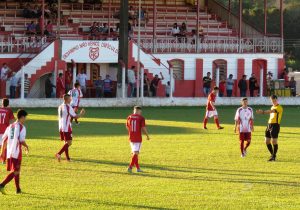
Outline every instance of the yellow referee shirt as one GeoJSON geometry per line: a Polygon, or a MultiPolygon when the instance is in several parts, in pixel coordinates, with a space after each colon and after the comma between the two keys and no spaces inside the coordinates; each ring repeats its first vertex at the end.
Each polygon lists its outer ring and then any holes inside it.
{"type": "Polygon", "coordinates": [[[268,123],[271,124],[280,124],[282,117],[283,112],[283,108],[282,106],[278,104],[278,105],[270,107],[272,108],[270,109],[275,111],[275,112],[270,114],[270,117],[268,123]]]}

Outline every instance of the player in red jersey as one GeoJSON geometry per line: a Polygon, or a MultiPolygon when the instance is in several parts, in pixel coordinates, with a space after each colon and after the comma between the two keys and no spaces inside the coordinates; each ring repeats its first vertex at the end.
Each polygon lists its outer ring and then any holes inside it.
{"type": "Polygon", "coordinates": [[[132,170],[133,166],[136,166],[137,170],[137,172],[142,172],[139,165],[138,160],[138,156],[140,152],[142,141],[142,133],[143,133],[147,136],[147,140],[151,140],[150,139],[148,132],[146,128],[145,119],[142,115],[142,111],[141,107],[135,105],[134,109],[133,114],[129,115],[127,119],[126,127],[128,131],[129,135],[129,139],[132,152],[132,155],[131,162],[128,168],[128,172],[132,174],[132,170]]]}
{"type": "Polygon", "coordinates": [[[0,109],[0,150],[3,149],[3,156],[3,158],[1,154],[0,159],[4,165],[6,158],[6,141],[2,141],[2,137],[6,129],[15,119],[12,109],[8,107],[9,105],[9,99],[5,98],[2,101],[2,106],[0,109]],[[3,145],[3,148],[2,147],[3,145]]]}
{"type": "Polygon", "coordinates": [[[59,129],[61,140],[61,141],[65,141],[63,146],[60,150],[55,156],[57,158],[58,162],[60,162],[62,153],[65,153],[67,162],[68,161],[70,161],[69,152],[69,148],[72,144],[72,127],[71,118],[77,119],[81,117],[85,114],[85,110],[83,109],[79,112],[81,113],[77,115],[73,109],[70,104],[71,102],[71,97],[68,93],[63,96],[65,102],[58,107],[59,125],[59,129]]]}
{"type": "Polygon", "coordinates": [[[3,136],[7,141],[7,171],[12,172],[1,182],[0,187],[0,192],[4,194],[4,187],[13,179],[15,180],[16,190],[17,195],[18,194],[22,192],[21,191],[19,184],[20,178],[20,170],[22,159],[22,147],[23,145],[28,153],[28,146],[25,141],[26,137],[26,129],[24,125],[24,124],[26,120],[27,112],[24,110],[19,110],[17,114],[17,121],[12,124],[8,127],[7,128],[3,136]]]}
{"type": "Polygon", "coordinates": [[[244,158],[247,154],[247,149],[250,145],[251,141],[251,134],[254,130],[253,119],[254,119],[253,110],[248,105],[248,100],[247,98],[243,98],[241,102],[242,103],[242,107],[238,108],[234,119],[235,121],[235,127],[234,132],[236,133],[238,128],[239,133],[240,145],[241,157],[244,158]],[[245,140],[246,141],[246,145],[244,145],[245,140]]]}
{"type": "Polygon", "coordinates": [[[204,118],[203,125],[204,129],[208,129],[207,128],[206,126],[209,118],[214,117],[215,124],[216,124],[218,129],[222,129],[224,128],[220,126],[219,122],[218,115],[217,111],[215,107],[215,103],[216,97],[218,93],[219,89],[218,87],[214,87],[212,92],[210,93],[208,97],[206,109],[206,113],[204,118]]]}

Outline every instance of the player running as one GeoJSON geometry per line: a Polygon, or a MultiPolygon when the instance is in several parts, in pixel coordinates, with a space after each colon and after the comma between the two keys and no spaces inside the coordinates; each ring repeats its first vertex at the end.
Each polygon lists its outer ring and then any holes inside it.
{"type": "Polygon", "coordinates": [[[128,131],[129,135],[129,139],[132,152],[132,157],[131,162],[128,168],[128,172],[132,174],[132,169],[135,165],[137,169],[137,172],[142,172],[139,165],[138,160],[138,156],[141,148],[142,140],[142,132],[147,136],[147,140],[151,140],[150,139],[148,132],[146,128],[145,119],[142,115],[142,108],[138,106],[135,106],[134,109],[133,114],[129,115],[127,119],[126,127],[128,131]]]}
{"type": "Polygon", "coordinates": [[[253,114],[253,110],[248,105],[248,99],[246,98],[241,99],[242,107],[238,108],[236,112],[235,119],[235,128],[234,132],[236,133],[238,128],[239,132],[240,146],[241,153],[241,157],[244,158],[245,157],[247,153],[247,149],[250,145],[251,141],[251,134],[254,130],[254,126],[253,121],[254,117],[253,114]],[[246,141],[246,145],[244,145],[245,140],[246,141]]]}
{"type": "MultiPolygon", "coordinates": [[[[77,81],[74,85],[74,88],[67,93],[71,96],[72,100],[70,105],[71,105],[75,112],[76,113],[78,112],[79,108],[79,106],[80,100],[83,96],[80,86],[80,85],[77,81]]],[[[78,124],[79,124],[78,119],[75,119],[75,123],[78,124]]],[[[71,122],[73,119],[72,117],[72,119],[71,122]]]]}
{"type": "Polygon", "coordinates": [[[203,127],[205,129],[207,129],[206,124],[207,126],[208,119],[214,117],[215,124],[216,124],[218,129],[222,129],[225,127],[221,127],[219,124],[218,114],[216,109],[215,107],[215,103],[216,97],[218,93],[219,89],[218,87],[214,87],[212,92],[210,93],[208,97],[206,109],[206,113],[204,118],[203,127]]]}
{"type": "Polygon", "coordinates": [[[0,159],[2,162],[2,164],[4,164],[6,159],[6,143],[8,142],[2,142],[2,137],[6,129],[15,119],[12,109],[8,107],[9,105],[9,99],[5,98],[2,101],[2,106],[0,109],[0,150],[3,149],[3,158],[1,154],[0,159]]]}
{"type": "Polygon", "coordinates": [[[0,185],[0,191],[5,195],[4,188],[13,178],[15,180],[16,192],[17,194],[21,193],[20,184],[19,185],[20,179],[20,170],[22,158],[22,147],[23,145],[28,153],[28,146],[25,141],[26,135],[26,129],[24,125],[24,124],[26,120],[27,112],[24,110],[19,110],[17,114],[17,121],[10,125],[6,130],[3,136],[3,138],[7,140],[7,171],[11,172],[2,182],[0,185]]]}
{"type": "Polygon", "coordinates": [[[280,125],[282,117],[283,112],[283,108],[278,102],[278,97],[275,95],[271,95],[270,99],[273,105],[270,110],[257,110],[258,115],[259,114],[270,114],[269,120],[268,121],[268,125],[265,132],[265,138],[266,144],[268,149],[271,154],[271,156],[268,161],[275,161],[278,149],[278,138],[280,130],[280,125]]]}
{"type": "Polygon", "coordinates": [[[83,109],[81,110],[79,115],[78,116],[70,105],[71,101],[71,97],[68,93],[63,96],[64,102],[58,107],[59,125],[59,129],[61,140],[62,141],[64,141],[64,144],[60,151],[55,155],[55,156],[59,163],[61,159],[61,154],[65,152],[67,162],[68,161],[70,161],[69,152],[69,148],[72,144],[72,129],[71,118],[77,119],[81,117],[85,114],[85,110],[83,109]]]}

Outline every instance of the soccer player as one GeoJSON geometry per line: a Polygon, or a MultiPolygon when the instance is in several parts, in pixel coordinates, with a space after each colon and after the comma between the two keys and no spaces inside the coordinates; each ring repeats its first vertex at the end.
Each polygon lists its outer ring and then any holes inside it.
{"type": "Polygon", "coordinates": [[[216,124],[218,129],[223,129],[223,128],[219,123],[218,114],[215,105],[216,95],[217,97],[219,89],[218,87],[214,87],[212,92],[210,93],[208,97],[206,109],[206,113],[204,119],[203,125],[204,129],[208,129],[207,128],[206,126],[209,118],[214,117],[215,124],[216,124]]]}
{"type": "Polygon", "coordinates": [[[128,168],[128,172],[132,174],[132,169],[135,165],[137,169],[137,172],[142,172],[139,165],[138,161],[138,157],[140,152],[142,141],[142,133],[143,133],[147,136],[147,140],[151,140],[150,139],[148,132],[146,128],[145,119],[142,115],[142,108],[138,106],[135,106],[132,114],[128,116],[126,126],[127,129],[129,134],[129,139],[132,152],[132,155],[131,162],[128,168]]]}
{"type": "MultiPolygon", "coordinates": [[[[72,99],[71,104],[71,105],[75,112],[76,113],[78,112],[80,100],[83,96],[83,93],[82,93],[80,84],[77,81],[74,85],[74,88],[67,93],[71,96],[72,99]]],[[[78,124],[79,124],[78,119],[75,118],[75,123],[78,124]]],[[[71,119],[71,123],[72,121],[74,119],[71,119]]]]}
{"type": "Polygon", "coordinates": [[[239,130],[240,147],[241,153],[241,157],[243,158],[245,157],[247,153],[247,149],[250,145],[251,141],[251,132],[254,132],[253,118],[254,120],[253,111],[248,105],[248,99],[244,97],[241,101],[242,107],[238,108],[236,112],[235,119],[235,128],[234,132],[236,133],[238,128],[239,130]],[[246,145],[244,145],[245,140],[246,141],[246,145]]]}
{"type": "Polygon", "coordinates": [[[24,124],[26,120],[27,112],[24,110],[19,110],[17,114],[17,121],[10,125],[6,130],[3,136],[3,138],[7,139],[7,171],[11,172],[2,182],[0,185],[0,191],[5,195],[4,188],[13,178],[15,180],[16,192],[17,194],[21,193],[20,184],[19,185],[20,177],[20,170],[22,158],[22,148],[20,147],[24,146],[26,151],[28,152],[29,151],[28,146],[25,141],[26,135],[26,129],[24,125],[24,124]]]}
{"type": "Polygon", "coordinates": [[[60,151],[55,155],[56,159],[60,162],[62,153],[65,153],[67,162],[68,161],[70,161],[69,152],[69,148],[72,144],[72,129],[71,118],[73,118],[77,119],[81,117],[85,114],[85,110],[83,109],[81,110],[79,115],[78,116],[70,105],[71,101],[71,97],[68,93],[63,96],[64,102],[58,107],[59,125],[59,129],[61,140],[62,141],[64,141],[64,144],[60,151]]]}
{"type": "Polygon", "coordinates": [[[283,112],[283,108],[278,102],[278,97],[275,95],[271,95],[270,99],[273,105],[270,110],[257,110],[258,115],[259,114],[270,114],[269,120],[268,121],[268,125],[265,132],[265,138],[266,144],[268,149],[271,154],[271,156],[268,161],[275,161],[278,149],[278,138],[280,130],[280,125],[282,117],[283,112]]]}
{"type": "Polygon", "coordinates": [[[2,156],[1,154],[0,159],[4,165],[6,158],[6,146],[7,142],[2,142],[2,137],[6,129],[15,119],[13,112],[11,108],[9,108],[9,99],[5,98],[2,101],[2,106],[0,109],[0,150],[3,149],[3,151],[2,156]],[[2,147],[3,145],[3,148],[2,147]]]}

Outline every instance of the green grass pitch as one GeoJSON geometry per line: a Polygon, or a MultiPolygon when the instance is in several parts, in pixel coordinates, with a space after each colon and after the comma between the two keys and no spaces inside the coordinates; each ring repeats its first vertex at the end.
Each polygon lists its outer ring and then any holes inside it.
{"type": "MultiPolygon", "coordinates": [[[[218,107],[221,123],[226,129],[218,131],[211,120],[207,131],[202,129],[202,121],[204,113],[204,107],[149,108],[145,107],[143,111],[150,134],[151,140],[143,143],[140,159],[140,163],[144,173],[127,174],[127,168],[130,158],[130,152],[125,125],[126,118],[131,112],[131,108],[87,108],[86,117],[82,119],[80,126],[74,126],[73,136],[74,140],[70,152],[73,162],[63,161],[59,164],[54,158],[54,154],[58,151],[62,144],[58,139],[57,109],[28,109],[29,114],[27,125],[27,142],[30,147],[30,155],[24,155],[21,171],[21,187],[24,193],[16,196],[13,180],[6,188],[7,195],[0,195],[0,209],[139,209],[300,209],[300,121],[300,107],[284,107],[284,112],[279,143],[278,162],[267,162],[269,154],[264,143],[264,133],[268,116],[255,115],[255,130],[248,155],[245,159],[240,158],[238,136],[233,133],[233,118],[237,107],[218,107]]],[[[0,165],[0,180],[6,176],[5,167],[0,165]]],[[[270,107],[253,107],[266,109],[270,107]]]]}

